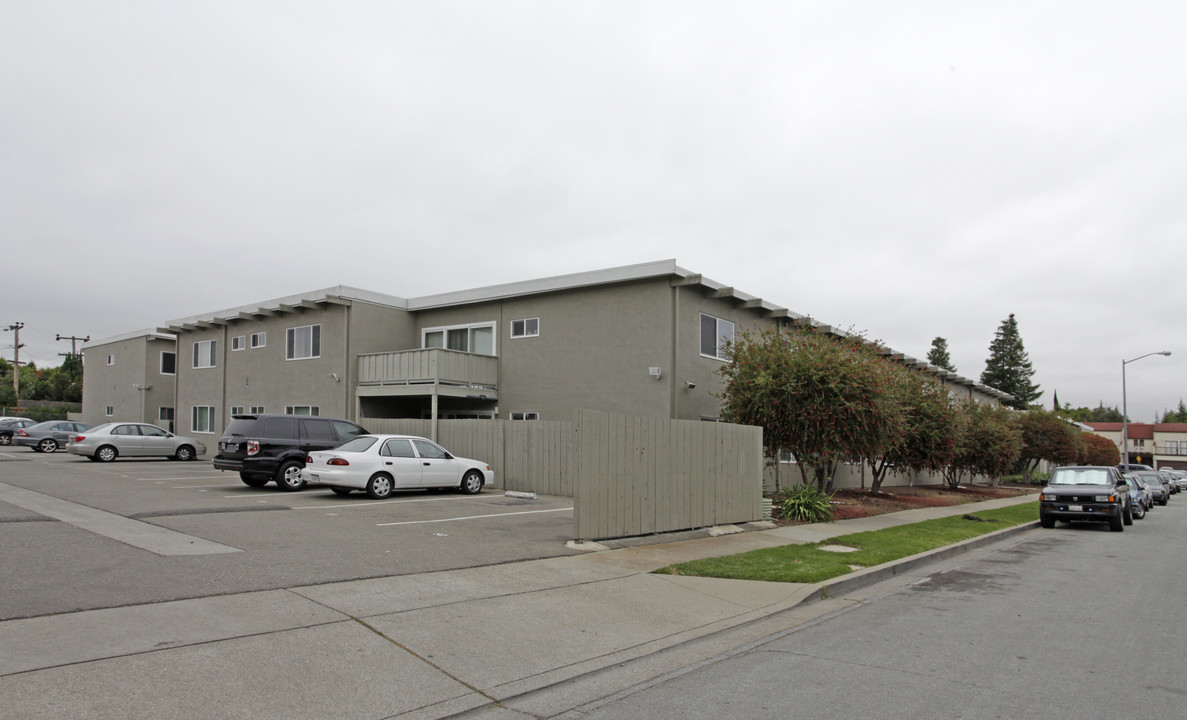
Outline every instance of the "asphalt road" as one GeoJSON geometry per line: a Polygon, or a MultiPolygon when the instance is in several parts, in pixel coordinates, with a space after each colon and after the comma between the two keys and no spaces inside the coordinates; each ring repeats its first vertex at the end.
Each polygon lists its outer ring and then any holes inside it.
{"type": "Polygon", "coordinates": [[[208,458],[186,463],[152,459],[121,459],[106,465],[62,452],[48,455],[15,446],[0,450],[0,620],[339,581],[462,568],[570,554],[564,544],[572,538],[572,504],[568,498],[515,499],[489,487],[477,496],[411,490],[384,501],[372,501],[360,492],[342,498],[323,489],[286,493],[273,487],[249,488],[235,474],[213,470],[208,458]]]}
{"type": "Polygon", "coordinates": [[[1181,718],[1187,715],[1187,681],[1183,680],[1187,650],[1187,558],[1183,541],[1187,528],[1187,496],[1181,494],[1118,534],[1101,525],[1059,525],[1055,530],[1035,530],[969,557],[938,566],[930,577],[714,661],[591,704],[565,717],[586,720],[680,719],[736,717],[752,720],[795,718],[1181,718]]]}

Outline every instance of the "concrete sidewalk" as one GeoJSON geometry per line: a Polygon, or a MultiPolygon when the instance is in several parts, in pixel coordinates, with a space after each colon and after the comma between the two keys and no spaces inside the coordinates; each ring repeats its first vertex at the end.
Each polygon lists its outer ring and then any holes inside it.
{"type": "Polygon", "coordinates": [[[841,608],[840,596],[914,567],[1033,527],[1037,522],[818,584],[785,584],[649,574],[671,563],[793,543],[811,543],[840,535],[1033,501],[1031,495],[966,505],[913,510],[867,518],[593,552],[586,554],[451,571],[300,587],[0,622],[0,703],[6,718],[86,717],[91,718],[441,718],[460,714],[476,718],[554,717],[647,680],[705,660],[841,608]]]}

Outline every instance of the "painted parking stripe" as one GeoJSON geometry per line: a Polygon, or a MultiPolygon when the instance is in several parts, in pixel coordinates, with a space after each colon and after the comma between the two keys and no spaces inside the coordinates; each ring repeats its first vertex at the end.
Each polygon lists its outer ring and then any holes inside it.
{"type": "MultiPolygon", "coordinates": [[[[385,500],[370,502],[361,502],[345,504],[339,503],[326,505],[294,507],[293,510],[323,510],[329,508],[335,509],[344,508],[363,507],[396,503],[415,503],[470,500],[487,499],[491,499],[491,496],[469,496],[467,497],[448,497],[413,499],[391,498],[385,500]]],[[[326,500],[332,500],[328,496],[326,500]]]]}
{"type": "Polygon", "coordinates": [[[122,516],[6,484],[0,482],[0,500],[36,513],[56,519],[92,533],[164,556],[205,555],[242,552],[238,549],[122,516]]]}
{"type": "Polygon", "coordinates": [[[425,524],[477,519],[518,515],[560,512],[571,512],[573,508],[559,508],[555,509],[531,511],[525,511],[506,513],[497,513],[464,517],[417,521],[410,521],[387,523],[378,523],[377,527],[421,524],[425,524]]]}

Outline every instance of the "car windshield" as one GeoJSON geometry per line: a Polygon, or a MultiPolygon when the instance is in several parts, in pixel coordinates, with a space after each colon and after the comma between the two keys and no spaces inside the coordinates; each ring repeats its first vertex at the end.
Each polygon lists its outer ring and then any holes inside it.
{"type": "Polygon", "coordinates": [[[1081,469],[1058,469],[1053,473],[1049,482],[1050,485],[1111,485],[1109,470],[1098,468],[1083,468],[1081,469]]]}
{"type": "Polygon", "coordinates": [[[358,436],[338,447],[335,451],[346,452],[362,452],[370,448],[373,444],[377,442],[378,438],[370,436],[358,436]]]}

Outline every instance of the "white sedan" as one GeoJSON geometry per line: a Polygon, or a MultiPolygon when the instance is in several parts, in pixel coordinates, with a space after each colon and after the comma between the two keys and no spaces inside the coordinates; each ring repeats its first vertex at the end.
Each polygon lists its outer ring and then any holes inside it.
{"type": "Polygon", "coordinates": [[[437,444],[425,438],[412,436],[368,434],[357,436],[336,449],[309,453],[300,477],[310,486],[325,486],[343,496],[354,490],[364,490],[372,499],[388,498],[394,490],[432,488],[455,488],[466,494],[476,494],[487,484],[493,481],[493,472],[489,464],[471,459],[456,457],[437,444]]]}

